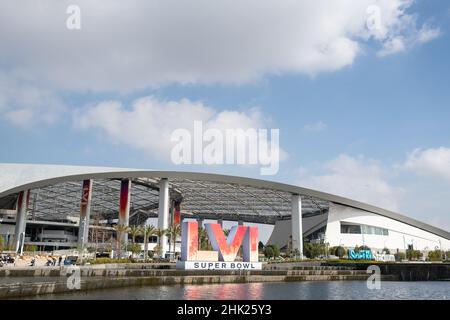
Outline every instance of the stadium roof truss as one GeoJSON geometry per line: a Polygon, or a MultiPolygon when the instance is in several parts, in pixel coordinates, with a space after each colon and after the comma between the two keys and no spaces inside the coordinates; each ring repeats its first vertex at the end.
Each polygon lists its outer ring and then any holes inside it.
{"type": "MultiPolygon", "coordinates": [[[[277,220],[290,219],[291,213],[291,193],[267,188],[261,188],[239,184],[227,183],[202,180],[171,178],[168,183],[172,199],[182,202],[181,207],[182,216],[205,219],[221,219],[231,221],[241,220],[255,223],[274,224],[277,220]]],[[[68,217],[78,217],[79,213],[82,190],[82,181],[67,181],[30,190],[29,217],[33,220],[47,220],[55,221],[64,220],[68,217]]],[[[159,194],[159,178],[134,178],[132,182],[130,202],[130,224],[140,224],[148,218],[157,217],[159,194]]],[[[120,179],[93,179],[93,186],[91,208],[91,219],[106,220],[116,219],[118,215],[118,209],[120,189],[120,179]]],[[[302,202],[303,215],[309,215],[322,214],[328,211],[328,202],[311,197],[306,195],[302,202]]]]}

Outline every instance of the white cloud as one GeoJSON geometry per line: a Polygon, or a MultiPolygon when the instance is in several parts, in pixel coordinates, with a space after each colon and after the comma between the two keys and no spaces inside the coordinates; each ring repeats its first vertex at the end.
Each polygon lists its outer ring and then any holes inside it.
{"type": "Polygon", "coordinates": [[[65,104],[50,90],[27,83],[18,83],[13,77],[9,78],[0,74],[0,110],[3,119],[18,127],[22,128],[44,124],[53,124],[66,109],[65,104]]]}
{"type": "Polygon", "coordinates": [[[383,47],[384,54],[403,50],[414,42],[426,42],[436,37],[436,30],[428,26],[420,27],[413,14],[407,12],[412,0],[380,0],[376,2],[380,15],[379,23],[375,29],[367,28],[368,8],[373,6],[374,0],[350,0],[340,1],[328,0],[306,1],[278,0],[245,0],[234,2],[223,0],[209,1],[199,0],[111,1],[78,0],[77,4],[81,9],[81,30],[67,30],[66,25],[68,1],[20,1],[3,1],[0,13],[0,74],[7,72],[20,81],[35,81],[56,89],[103,91],[115,90],[128,91],[174,83],[240,83],[255,80],[268,73],[296,73],[313,74],[338,70],[352,64],[366,40],[373,39],[383,47]]]}
{"type": "Polygon", "coordinates": [[[328,126],[327,125],[327,124],[322,121],[318,121],[318,122],[307,124],[303,127],[303,130],[309,132],[321,132],[326,130],[328,126]]]}
{"type": "Polygon", "coordinates": [[[406,161],[403,165],[403,168],[416,172],[419,174],[433,177],[443,179],[450,180],[450,148],[442,147],[440,148],[432,148],[424,150],[422,149],[417,149],[410,153],[406,161]]]}
{"type": "Polygon", "coordinates": [[[354,157],[344,154],[342,154],[320,166],[323,173],[315,174],[302,168],[302,173],[299,181],[299,185],[329,193],[346,197],[363,202],[375,205],[395,211],[399,210],[399,201],[402,194],[403,190],[390,184],[388,170],[382,167],[380,163],[374,160],[368,159],[362,156],[358,157],[354,157]]]}
{"type": "MultiPolygon", "coordinates": [[[[195,102],[185,99],[178,101],[159,101],[152,97],[145,97],[135,101],[130,108],[117,101],[107,101],[75,111],[74,122],[76,128],[85,130],[97,129],[107,135],[109,141],[124,144],[145,152],[154,158],[166,160],[170,159],[170,151],[174,144],[170,139],[173,131],[180,128],[187,129],[192,133],[194,121],[202,121],[204,129],[215,128],[220,130],[241,128],[242,129],[270,129],[270,119],[264,117],[257,108],[250,109],[247,113],[231,110],[218,112],[200,102],[195,102]]],[[[287,153],[280,148],[280,160],[286,159],[287,153]]]]}
{"type": "Polygon", "coordinates": [[[384,36],[384,40],[382,43],[382,49],[377,52],[378,56],[382,57],[404,51],[414,46],[426,43],[435,39],[440,36],[441,32],[439,28],[433,27],[429,25],[425,24],[421,26],[417,23],[417,15],[410,15],[400,14],[397,19],[386,32],[384,36]]]}
{"type": "Polygon", "coordinates": [[[417,43],[425,43],[431,41],[435,39],[441,35],[441,33],[440,29],[435,28],[425,25],[420,29],[420,30],[417,35],[416,40],[417,43]]]}

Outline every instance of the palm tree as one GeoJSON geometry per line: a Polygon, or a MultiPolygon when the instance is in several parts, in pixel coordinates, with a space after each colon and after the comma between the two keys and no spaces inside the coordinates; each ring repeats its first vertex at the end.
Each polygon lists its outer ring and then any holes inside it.
{"type": "MultiPolygon", "coordinates": [[[[181,228],[180,224],[174,224],[167,229],[167,234],[169,237],[169,243],[170,247],[173,241],[173,253],[175,257],[176,245],[176,240],[178,236],[181,236],[181,228]]],[[[169,247],[169,253],[171,250],[171,248],[170,249],[169,247]]]]}
{"type": "Polygon", "coordinates": [[[148,251],[148,241],[150,237],[155,235],[157,229],[152,225],[143,225],[142,227],[141,225],[141,230],[144,236],[144,261],[148,260],[147,259],[148,251]]]}
{"type": "Polygon", "coordinates": [[[165,234],[166,236],[167,230],[158,228],[155,230],[155,234],[158,238],[158,244],[159,250],[158,255],[161,256],[162,250],[162,239],[165,234]]]}
{"type": "Polygon", "coordinates": [[[131,234],[132,238],[132,242],[134,245],[135,241],[136,236],[137,236],[141,234],[141,228],[140,226],[132,225],[129,229],[129,233],[131,234]]]}
{"type": "Polygon", "coordinates": [[[127,225],[122,224],[118,224],[114,226],[114,230],[116,231],[116,241],[117,255],[119,259],[121,256],[121,248],[123,235],[128,232],[129,228],[127,225]]]}
{"type": "Polygon", "coordinates": [[[208,250],[210,246],[207,232],[205,228],[199,228],[198,237],[199,244],[199,248],[202,250],[208,250]]]}

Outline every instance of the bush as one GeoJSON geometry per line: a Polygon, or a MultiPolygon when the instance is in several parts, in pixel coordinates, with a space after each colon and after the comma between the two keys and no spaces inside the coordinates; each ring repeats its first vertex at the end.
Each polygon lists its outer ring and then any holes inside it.
{"type": "Polygon", "coordinates": [[[401,261],[406,259],[406,254],[403,252],[397,252],[399,253],[395,253],[394,256],[396,261],[401,261]]]}
{"type": "Polygon", "coordinates": [[[325,250],[325,245],[316,243],[310,243],[306,242],[308,243],[304,243],[304,250],[303,248],[304,254],[307,258],[312,259],[316,258],[320,255],[321,255],[325,254],[326,248],[325,250]]]}
{"type": "Polygon", "coordinates": [[[428,254],[428,260],[431,261],[442,261],[443,259],[444,253],[440,250],[433,250],[435,251],[430,251],[428,254]]]}
{"type": "Polygon", "coordinates": [[[129,243],[127,246],[126,251],[129,251],[133,253],[134,254],[140,253],[141,251],[141,246],[139,244],[135,243],[129,243]]]}
{"type": "Polygon", "coordinates": [[[264,248],[264,253],[265,257],[271,259],[269,258],[274,258],[279,257],[280,253],[280,251],[277,245],[269,245],[264,248]]]}
{"type": "Polygon", "coordinates": [[[37,246],[35,245],[24,245],[24,250],[22,251],[29,252],[33,252],[37,251],[37,246]]]}
{"type": "Polygon", "coordinates": [[[413,261],[421,259],[423,256],[422,252],[421,252],[417,250],[408,249],[406,252],[406,256],[408,260],[413,261]]]}
{"type": "Polygon", "coordinates": [[[0,251],[1,253],[4,249],[5,243],[3,236],[0,235],[0,251]]]}
{"type": "Polygon", "coordinates": [[[341,246],[338,246],[330,248],[330,254],[338,257],[341,258],[344,256],[345,256],[346,252],[345,248],[341,246]]]}
{"type": "Polygon", "coordinates": [[[264,246],[263,242],[259,241],[258,246],[258,251],[262,252],[264,250],[264,246]]]}

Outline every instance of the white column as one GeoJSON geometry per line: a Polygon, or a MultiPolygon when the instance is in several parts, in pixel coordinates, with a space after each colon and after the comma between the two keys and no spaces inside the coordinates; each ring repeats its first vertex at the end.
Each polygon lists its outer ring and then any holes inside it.
{"type": "MultiPolygon", "coordinates": [[[[159,185],[160,189],[159,196],[158,222],[158,228],[165,230],[168,228],[169,224],[169,184],[167,178],[161,178],[159,185]]],[[[168,250],[168,245],[167,241],[168,239],[165,234],[160,241],[162,248],[161,247],[162,256],[165,257],[165,255],[168,250]]]]}
{"type": "Polygon", "coordinates": [[[300,257],[303,257],[303,242],[302,219],[302,212],[301,199],[300,195],[293,194],[291,202],[291,212],[292,234],[292,248],[293,250],[297,249],[300,253],[300,257]]]}
{"type": "MultiPolygon", "coordinates": [[[[121,184],[119,204],[119,224],[122,225],[129,226],[130,201],[131,185],[131,181],[132,180],[128,179],[121,180],[121,184]]],[[[121,244],[126,246],[128,242],[128,233],[124,232],[123,236],[122,234],[121,244]]]]}
{"type": "Polygon", "coordinates": [[[27,211],[29,196],[29,190],[19,192],[17,203],[17,207],[16,220],[14,238],[14,249],[16,253],[20,253],[21,256],[22,253],[25,237],[26,222],[27,216],[27,211]]]}
{"type": "Polygon", "coordinates": [[[82,196],[80,206],[80,218],[78,236],[78,245],[81,250],[83,250],[85,246],[88,242],[89,228],[89,224],[91,209],[92,187],[93,181],[90,179],[83,181],[82,196]]]}

